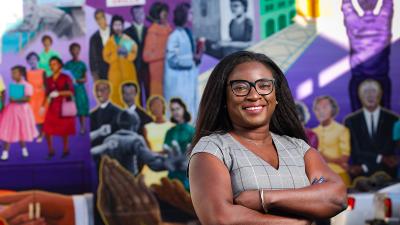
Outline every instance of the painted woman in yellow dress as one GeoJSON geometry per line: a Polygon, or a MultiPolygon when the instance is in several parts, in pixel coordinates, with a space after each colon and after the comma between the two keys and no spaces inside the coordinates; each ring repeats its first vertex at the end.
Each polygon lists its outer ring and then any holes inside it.
{"type": "MultiPolygon", "coordinates": [[[[166,107],[167,109],[166,103],[163,97],[156,95],[150,97],[147,104],[147,108],[150,113],[154,118],[154,122],[147,123],[144,127],[144,136],[148,143],[151,150],[161,154],[165,154],[163,147],[164,142],[166,134],[168,130],[175,126],[175,124],[165,119],[166,107]]],[[[158,172],[150,170],[146,165],[143,170],[144,177],[146,185],[156,184],[160,184],[160,179],[168,176],[168,171],[160,171],[158,172]]]]}
{"type": "Polygon", "coordinates": [[[124,109],[124,104],[122,100],[121,85],[125,82],[130,81],[138,83],[135,65],[133,62],[137,55],[137,45],[130,37],[123,33],[123,28],[124,21],[121,16],[116,15],[112,17],[111,26],[111,35],[105,46],[103,50],[103,57],[105,61],[109,64],[109,68],[108,79],[112,86],[112,91],[110,99],[116,105],[124,109]]]}
{"type": "Polygon", "coordinates": [[[330,168],[340,176],[345,184],[349,187],[351,180],[347,172],[350,153],[350,132],[345,126],[336,122],[334,118],[337,114],[339,109],[335,100],[329,96],[319,96],[314,100],[313,109],[316,116],[321,125],[318,126],[312,129],[317,134],[319,143],[318,149],[330,168]]]}

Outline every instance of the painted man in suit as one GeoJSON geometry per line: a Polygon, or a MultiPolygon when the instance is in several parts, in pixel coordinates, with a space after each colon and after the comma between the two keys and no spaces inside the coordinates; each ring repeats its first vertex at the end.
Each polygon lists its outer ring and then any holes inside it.
{"type": "Polygon", "coordinates": [[[395,143],[392,138],[393,127],[398,118],[394,113],[384,108],[379,105],[382,95],[382,90],[380,84],[376,81],[371,79],[367,79],[360,84],[358,91],[359,98],[362,104],[362,108],[347,117],[344,122],[347,128],[349,128],[351,136],[351,155],[352,165],[349,169],[349,172],[353,178],[360,175],[370,175],[377,171],[383,170],[395,178],[397,174],[398,161],[395,155],[395,143]]]}
{"type": "Polygon", "coordinates": [[[142,106],[146,106],[146,101],[149,96],[150,86],[149,79],[148,64],[143,61],[142,52],[143,54],[144,43],[145,37],[147,33],[147,28],[144,23],[145,21],[145,13],[143,5],[132,6],[131,11],[132,18],[132,25],[124,31],[125,33],[133,39],[137,43],[138,47],[138,53],[136,58],[134,62],[137,70],[138,78],[139,82],[139,86],[141,90],[141,95],[140,97],[142,106]]]}
{"type": "Polygon", "coordinates": [[[95,84],[94,91],[95,89],[95,96],[98,102],[98,106],[90,113],[90,124],[91,130],[90,134],[91,138],[91,143],[92,147],[102,144],[104,139],[119,129],[116,122],[116,117],[122,110],[110,102],[109,98],[111,91],[111,87],[108,81],[102,80],[98,80],[95,84]]]}
{"type": "Polygon", "coordinates": [[[122,96],[123,100],[127,107],[127,111],[133,114],[134,113],[138,114],[140,119],[140,124],[139,128],[137,132],[138,134],[143,135],[144,129],[144,125],[153,121],[153,120],[141,107],[136,105],[135,103],[136,95],[138,94],[139,90],[136,83],[131,82],[127,82],[122,85],[121,91],[122,89],[122,96]]]}
{"type": "Polygon", "coordinates": [[[110,28],[107,23],[104,10],[95,10],[95,19],[100,29],[94,33],[90,38],[89,49],[89,61],[91,73],[94,80],[102,79],[107,80],[108,71],[109,65],[104,61],[103,56],[103,48],[110,36],[110,28]]]}

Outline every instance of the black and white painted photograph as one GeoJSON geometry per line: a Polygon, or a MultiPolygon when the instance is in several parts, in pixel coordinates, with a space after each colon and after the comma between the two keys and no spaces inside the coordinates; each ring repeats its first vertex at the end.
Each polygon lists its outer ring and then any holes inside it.
{"type": "Polygon", "coordinates": [[[29,0],[23,0],[23,21],[12,30],[12,32],[30,32],[51,31],[59,38],[63,38],[64,37],[70,39],[74,37],[82,36],[85,32],[85,18],[83,8],[78,6],[80,1],[70,2],[71,5],[61,4],[64,1],[51,1],[29,0]]]}
{"type": "Polygon", "coordinates": [[[244,0],[228,0],[214,1],[201,0],[197,1],[193,1],[193,11],[194,21],[198,22],[193,24],[193,28],[194,34],[197,39],[205,40],[205,53],[219,59],[227,55],[236,51],[248,48],[253,44],[254,36],[254,1],[244,0]]]}

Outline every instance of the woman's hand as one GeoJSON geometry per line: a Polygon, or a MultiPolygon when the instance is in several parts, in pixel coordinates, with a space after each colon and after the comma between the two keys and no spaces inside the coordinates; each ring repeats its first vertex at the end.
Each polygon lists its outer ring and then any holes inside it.
{"type": "Polygon", "coordinates": [[[56,91],[52,91],[49,95],[49,98],[56,98],[61,94],[59,92],[55,90],[56,91]]]}
{"type": "Polygon", "coordinates": [[[260,193],[259,190],[255,190],[251,191],[245,191],[240,194],[239,195],[239,196],[234,199],[234,203],[237,205],[240,205],[245,207],[251,209],[262,212],[263,210],[261,203],[260,193]]]}
{"type": "Polygon", "coordinates": [[[128,51],[125,47],[121,46],[118,50],[118,55],[125,57],[128,55],[128,51]]]}
{"type": "Polygon", "coordinates": [[[42,106],[39,108],[39,114],[40,116],[44,116],[46,111],[46,107],[42,106]]]}

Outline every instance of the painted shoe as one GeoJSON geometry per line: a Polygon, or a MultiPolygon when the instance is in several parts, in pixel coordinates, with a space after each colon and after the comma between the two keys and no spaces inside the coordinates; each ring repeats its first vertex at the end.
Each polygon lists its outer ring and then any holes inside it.
{"type": "Polygon", "coordinates": [[[29,153],[27,149],[22,149],[22,156],[26,158],[27,157],[29,156],[29,153]]]}
{"type": "Polygon", "coordinates": [[[3,161],[8,160],[9,156],[8,151],[3,151],[1,156],[1,160],[5,160],[3,161]]]}

